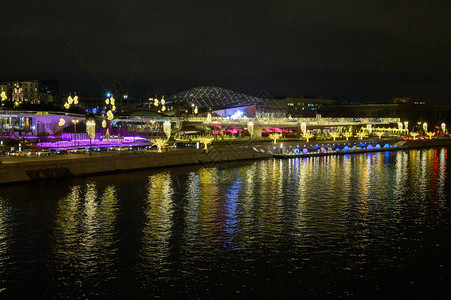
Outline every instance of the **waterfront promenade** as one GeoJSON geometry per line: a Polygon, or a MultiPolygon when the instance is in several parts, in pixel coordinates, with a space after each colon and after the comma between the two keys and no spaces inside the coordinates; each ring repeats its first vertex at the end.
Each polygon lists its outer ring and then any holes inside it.
{"type": "MultiPolygon", "coordinates": [[[[265,159],[275,157],[284,158],[295,157],[300,155],[290,155],[291,152],[281,149],[279,145],[261,144],[230,144],[213,147],[207,151],[192,149],[178,149],[159,153],[155,151],[117,152],[95,153],[91,156],[87,154],[76,154],[42,157],[5,157],[0,165],[0,184],[6,184],[35,181],[53,178],[66,178],[123,172],[144,169],[170,167],[186,165],[194,165],[213,166],[226,162],[257,159],[265,159]]],[[[351,149],[345,153],[373,152],[388,151],[433,147],[451,147],[451,138],[427,140],[412,140],[408,141],[390,140],[378,141],[392,146],[387,148],[361,149],[351,149]],[[395,144],[401,145],[395,148],[395,144]]],[[[317,151],[317,146],[325,146],[331,144],[330,142],[315,142],[309,144],[313,151],[308,152],[308,156],[323,155],[334,155],[331,151],[327,152],[317,151]]],[[[299,144],[306,144],[301,141],[286,141],[283,146],[290,149],[294,148],[299,144]]],[[[340,147],[359,143],[355,141],[337,141],[333,144],[340,147]]]]}

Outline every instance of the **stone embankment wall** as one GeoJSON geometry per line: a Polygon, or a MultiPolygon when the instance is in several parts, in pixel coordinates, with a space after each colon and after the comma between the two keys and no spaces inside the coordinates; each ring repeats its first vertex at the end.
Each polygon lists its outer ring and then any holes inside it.
{"type": "Polygon", "coordinates": [[[212,150],[205,154],[202,150],[182,150],[159,153],[155,152],[124,152],[111,155],[88,156],[80,158],[54,159],[42,159],[34,161],[27,161],[15,163],[8,163],[0,164],[0,184],[5,184],[23,182],[27,182],[52,178],[66,178],[93,175],[136,170],[143,169],[197,164],[206,166],[221,162],[227,162],[244,160],[269,158],[272,155],[256,152],[249,149],[240,149],[240,147],[230,147],[224,149],[212,150]]]}

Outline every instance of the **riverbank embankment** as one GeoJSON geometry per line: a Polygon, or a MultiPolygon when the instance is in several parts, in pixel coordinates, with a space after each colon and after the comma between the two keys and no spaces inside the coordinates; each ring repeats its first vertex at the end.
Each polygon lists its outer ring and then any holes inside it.
{"type": "Polygon", "coordinates": [[[238,147],[223,147],[219,149],[212,149],[208,151],[189,149],[164,152],[159,153],[155,151],[129,152],[123,152],[111,154],[87,156],[87,154],[81,157],[73,158],[69,155],[65,158],[51,159],[51,157],[27,161],[26,159],[17,162],[0,164],[0,184],[6,184],[35,181],[53,178],[66,178],[105,174],[146,169],[167,167],[189,165],[204,165],[206,166],[219,163],[255,159],[262,159],[272,157],[272,154],[257,152],[249,149],[238,147]]]}

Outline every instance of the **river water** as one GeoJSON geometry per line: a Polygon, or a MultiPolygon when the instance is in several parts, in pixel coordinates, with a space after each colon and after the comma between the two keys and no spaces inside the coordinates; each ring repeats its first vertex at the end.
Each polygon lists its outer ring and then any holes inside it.
{"type": "Polygon", "coordinates": [[[450,169],[449,148],[426,149],[282,160],[276,159],[241,163],[164,169],[0,187],[0,297],[93,298],[99,297],[146,298],[157,296],[165,298],[226,298],[238,296],[279,297],[293,295],[300,297],[350,296],[369,297],[433,296],[449,291],[451,259],[450,218],[450,169]]]}

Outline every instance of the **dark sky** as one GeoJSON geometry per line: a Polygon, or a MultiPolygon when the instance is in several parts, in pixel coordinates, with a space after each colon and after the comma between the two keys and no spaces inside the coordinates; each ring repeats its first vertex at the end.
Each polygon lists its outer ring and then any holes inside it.
{"type": "Polygon", "coordinates": [[[77,91],[81,93],[103,93],[115,79],[120,80],[126,89],[142,41],[142,49],[128,92],[132,97],[156,93],[171,94],[201,85],[214,85],[253,95],[265,90],[271,95],[301,96],[307,95],[366,101],[390,101],[393,96],[407,96],[435,103],[451,103],[451,1],[406,1],[402,0],[356,1],[262,1],[113,1],[93,0],[89,1],[1,0],[0,13],[1,32],[0,37],[0,79],[35,79],[54,78],[60,80],[61,91],[77,91]],[[97,76],[99,84],[73,53],[68,43],[72,44],[97,76]]]}

